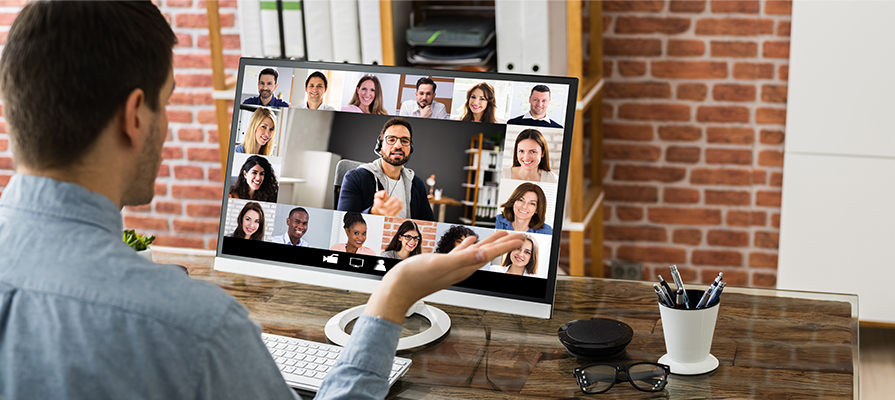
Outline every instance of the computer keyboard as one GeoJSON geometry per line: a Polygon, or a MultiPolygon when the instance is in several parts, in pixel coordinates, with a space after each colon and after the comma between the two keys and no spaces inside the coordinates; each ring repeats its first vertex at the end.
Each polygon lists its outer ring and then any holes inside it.
{"type": "MultiPolygon", "coordinates": [[[[341,354],[342,347],[340,346],[310,341],[266,333],[262,333],[262,339],[273,357],[287,383],[292,387],[313,392],[317,392],[325,376],[341,354]]],[[[390,387],[407,372],[413,360],[396,356],[393,361],[388,383],[390,387]]]]}

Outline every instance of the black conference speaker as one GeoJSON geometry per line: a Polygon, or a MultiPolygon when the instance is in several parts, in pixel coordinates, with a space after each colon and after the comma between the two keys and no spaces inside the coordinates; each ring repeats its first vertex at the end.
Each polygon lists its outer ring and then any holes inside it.
{"type": "Polygon", "coordinates": [[[620,321],[602,318],[595,318],[587,320],[577,320],[569,322],[560,327],[558,331],[559,340],[566,348],[568,353],[574,357],[586,359],[598,359],[609,358],[621,354],[633,338],[633,329],[628,325],[620,321]]]}

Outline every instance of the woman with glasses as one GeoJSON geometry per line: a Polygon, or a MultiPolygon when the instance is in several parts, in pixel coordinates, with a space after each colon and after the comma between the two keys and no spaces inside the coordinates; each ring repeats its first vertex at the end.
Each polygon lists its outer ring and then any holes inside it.
{"type": "Polygon", "coordinates": [[[407,220],[401,224],[397,232],[381,256],[388,258],[400,259],[402,260],[421,253],[421,247],[422,241],[421,230],[417,224],[411,220],[407,220]]]}

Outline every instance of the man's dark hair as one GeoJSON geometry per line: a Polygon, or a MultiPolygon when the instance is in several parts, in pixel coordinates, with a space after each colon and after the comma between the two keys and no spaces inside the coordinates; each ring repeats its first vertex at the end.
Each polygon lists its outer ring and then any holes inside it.
{"type": "Polygon", "coordinates": [[[263,69],[262,69],[258,76],[259,80],[261,79],[261,76],[266,75],[270,75],[274,76],[275,83],[277,83],[278,75],[278,71],[272,68],[265,68],[263,69]]]}
{"type": "Polygon", "coordinates": [[[381,130],[379,138],[383,139],[385,131],[389,128],[396,125],[401,125],[407,128],[412,142],[412,128],[410,124],[406,119],[399,117],[393,117],[386,122],[381,130]]]}
{"type": "Polygon", "coordinates": [[[436,84],[431,78],[427,77],[422,77],[420,78],[419,78],[416,84],[416,89],[418,90],[421,85],[425,84],[432,85],[433,94],[436,90],[437,86],[436,84]]]}
{"type": "Polygon", "coordinates": [[[289,218],[292,218],[292,216],[294,213],[301,212],[309,215],[309,213],[302,207],[295,207],[297,208],[293,208],[289,213],[289,218]]]}
{"type": "Polygon", "coordinates": [[[172,49],[178,40],[158,8],[150,2],[120,2],[42,1],[27,3],[11,26],[0,61],[0,83],[13,151],[17,162],[36,169],[45,169],[69,166],[84,156],[135,89],[143,89],[148,108],[158,112],[160,92],[172,67],[172,49]]]}
{"type": "Polygon", "coordinates": [[[326,89],[328,89],[328,82],[324,74],[319,71],[314,71],[316,72],[311,73],[306,80],[305,85],[306,88],[309,83],[311,78],[319,78],[323,81],[325,90],[326,89]]]}
{"type": "Polygon", "coordinates": [[[548,86],[541,84],[540,84],[533,87],[531,93],[532,94],[537,91],[537,92],[546,93],[551,93],[551,92],[548,86]]]}

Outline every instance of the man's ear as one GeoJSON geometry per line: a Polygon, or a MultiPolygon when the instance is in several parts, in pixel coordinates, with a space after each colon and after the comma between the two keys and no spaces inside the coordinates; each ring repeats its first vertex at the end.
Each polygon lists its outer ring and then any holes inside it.
{"type": "Polygon", "coordinates": [[[138,144],[142,144],[145,138],[142,131],[143,125],[148,123],[144,108],[146,97],[143,89],[137,88],[129,94],[125,103],[123,112],[122,131],[123,135],[121,139],[127,141],[126,145],[133,146],[138,144]]]}

